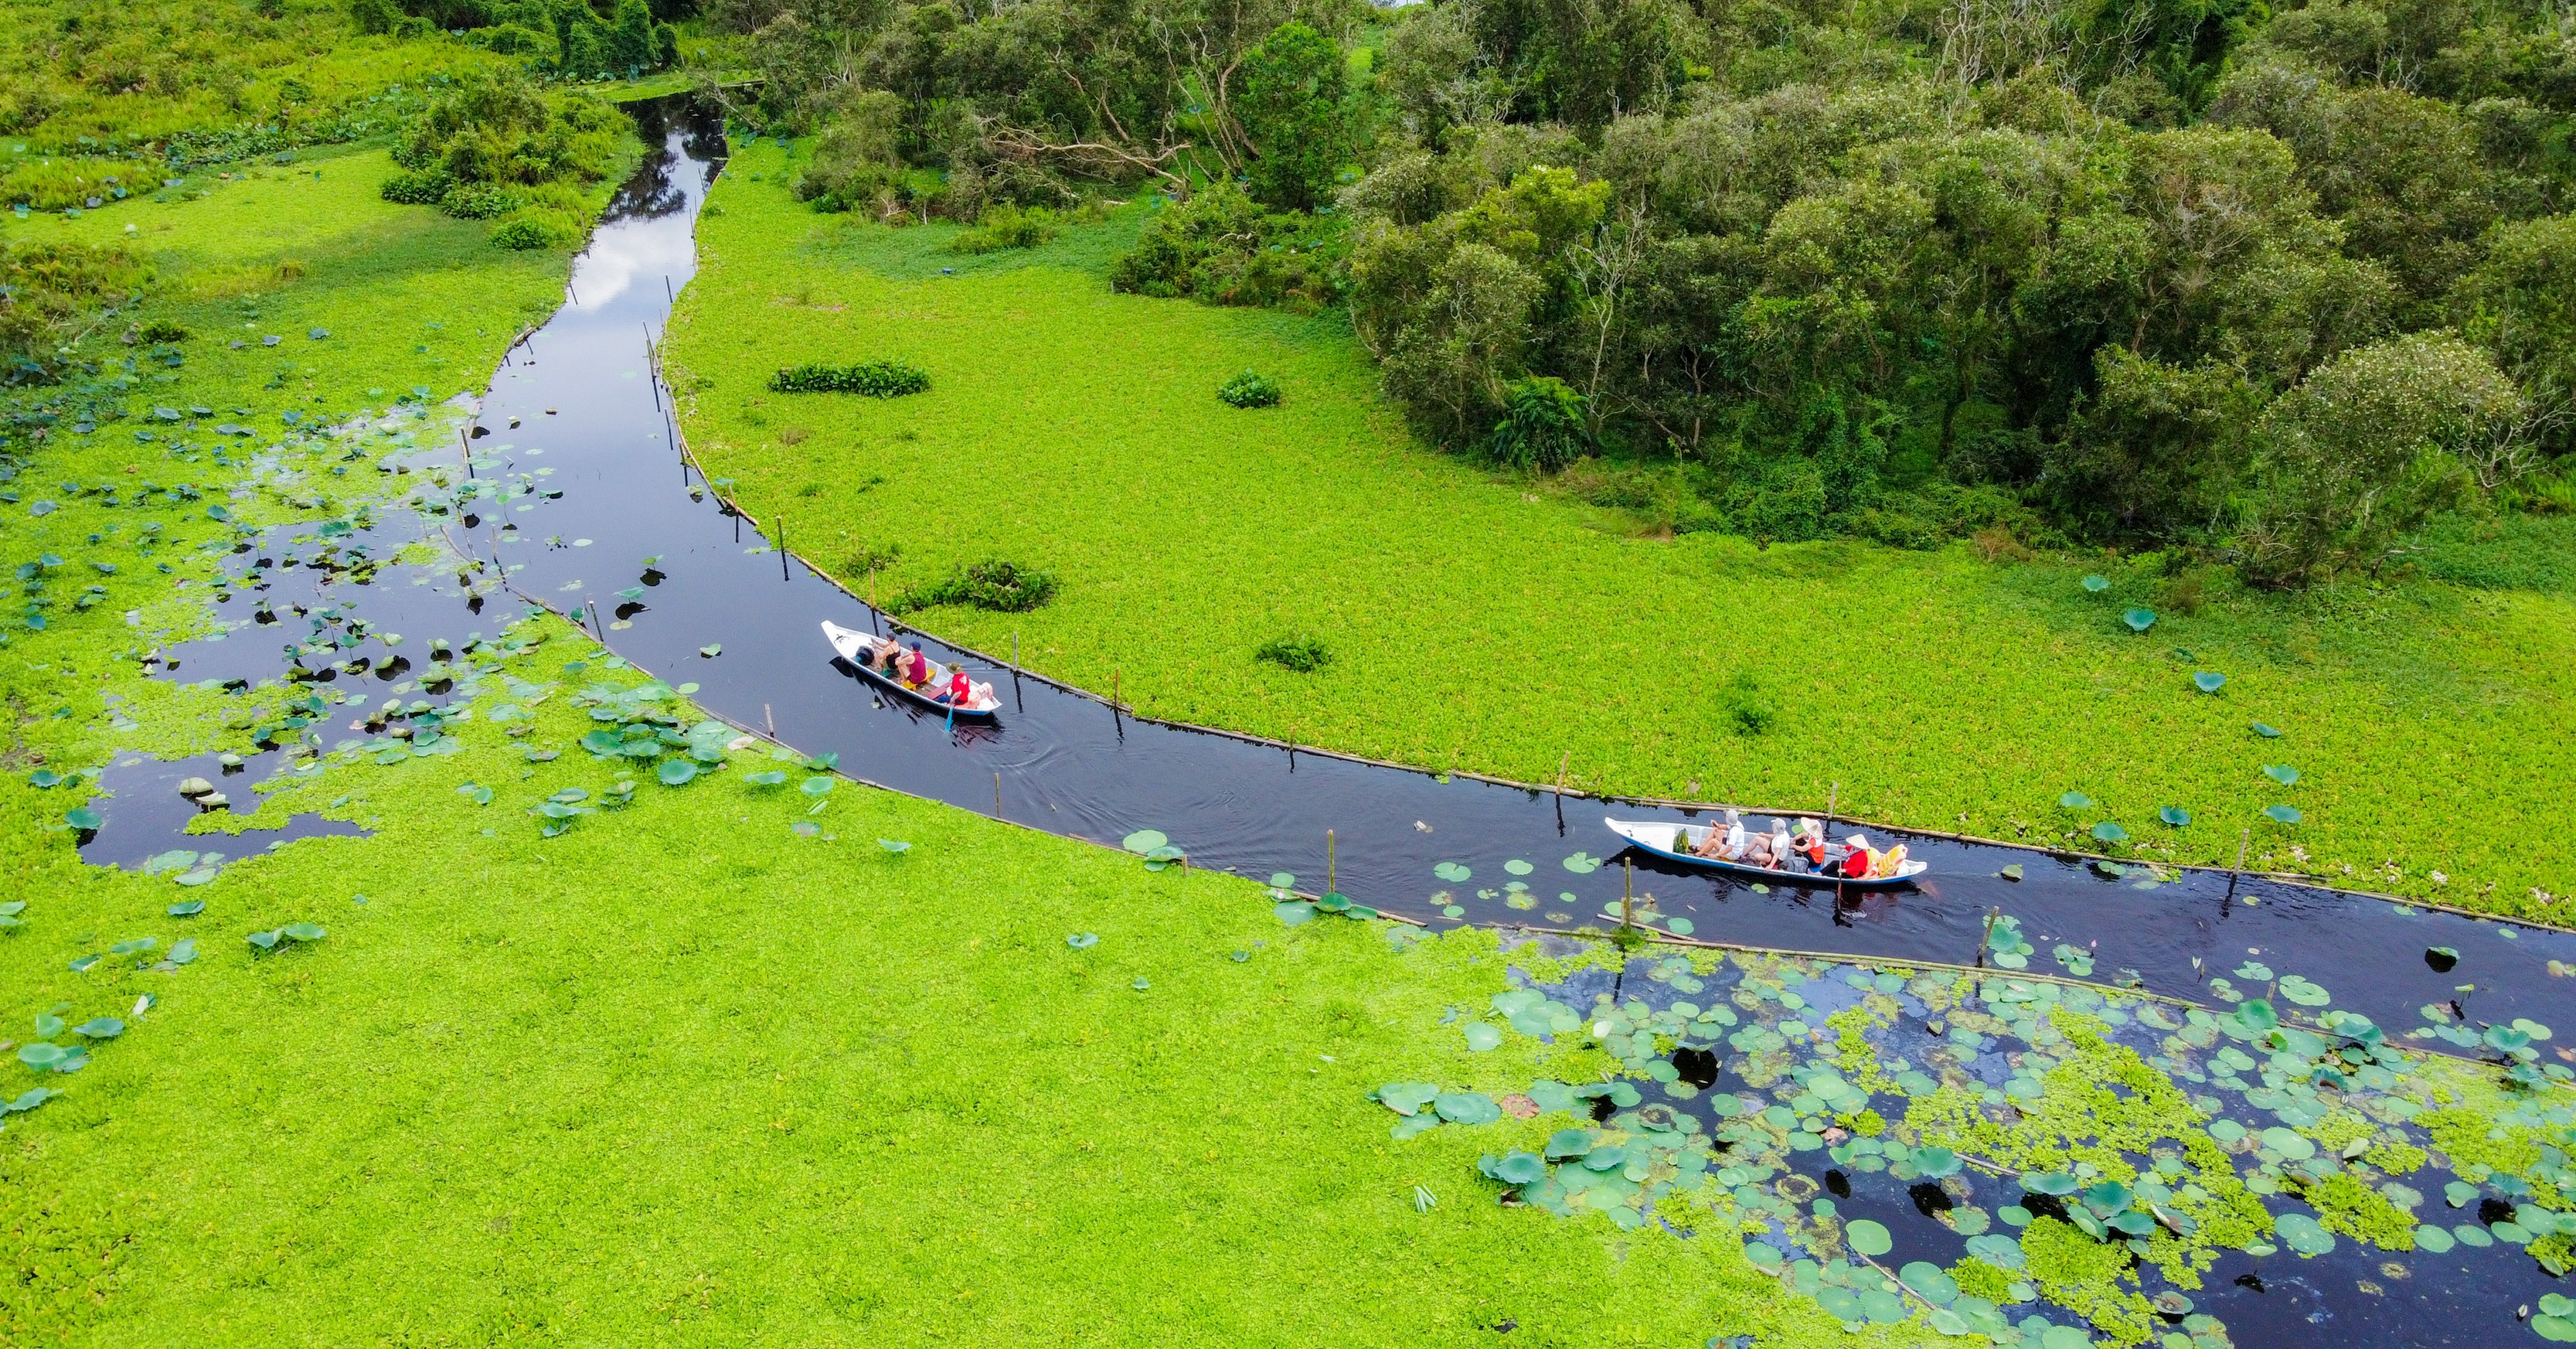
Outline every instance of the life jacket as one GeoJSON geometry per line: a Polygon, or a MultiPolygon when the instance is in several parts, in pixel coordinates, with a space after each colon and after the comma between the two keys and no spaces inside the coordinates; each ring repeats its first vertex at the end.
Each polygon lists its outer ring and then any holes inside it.
{"type": "Polygon", "coordinates": [[[1898,874],[1906,859],[1906,847],[1901,844],[1890,850],[1874,856],[1871,873],[1873,878],[1887,878],[1898,874]]]}

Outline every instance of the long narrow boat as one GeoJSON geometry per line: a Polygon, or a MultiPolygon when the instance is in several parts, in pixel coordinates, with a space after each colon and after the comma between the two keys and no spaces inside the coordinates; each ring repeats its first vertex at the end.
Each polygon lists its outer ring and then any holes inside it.
{"type": "MultiPolygon", "coordinates": [[[[1706,841],[1713,825],[1679,825],[1662,821],[1622,821],[1605,817],[1605,826],[1645,851],[1687,864],[1778,883],[1821,886],[1836,885],[1853,888],[1890,888],[1912,884],[1913,878],[1928,870],[1928,862],[1909,857],[1892,876],[1870,878],[1840,878],[1812,871],[1792,871],[1692,855],[1691,848],[1706,841]]],[[[1843,844],[1828,843],[1828,861],[1840,861],[1850,850],[1843,844]]]]}
{"type": "Polygon", "coordinates": [[[990,720],[1001,706],[990,684],[970,680],[970,702],[957,707],[935,696],[948,685],[953,669],[935,661],[929,662],[930,680],[918,690],[879,668],[887,648],[898,645],[895,641],[823,621],[820,627],[836,653],[866,679],[902,699],[935,713],[966,719],[990,720]]]}

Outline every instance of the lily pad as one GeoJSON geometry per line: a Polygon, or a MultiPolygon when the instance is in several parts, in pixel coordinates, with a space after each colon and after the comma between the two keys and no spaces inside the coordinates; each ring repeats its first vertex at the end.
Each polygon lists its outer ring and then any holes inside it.
{"type": "Polygon", "coordinates": [[[103,823],[102,817],[95,811],[85,806],[67,811],[64,817],[67,824],[74,829],[84,831],[93,831],[99,829],[103,823]]]}
{"type": "Polygon", "coordinates": [[[1852,1249],[1867,1256],[1876,1257],[1888,1254],[1893,1248],[1892,1236],[1885,1226],[1873,1220],[1861,1219],[1849,1223],[1845,1229],[1845,1238],[1852,1249]]]}
{"type": "Polygon", "coordinates": [[[2178,828],[2188,826],[2191,822],[2191,815],[2180,807],[2166,806],[2159,810],[2158,817],[2165,825],[2178,828]]]}
{"type": "Polygon", "coordinates": [[[189,917],[202,913],[206,906],[206,901],[200,899],[182,901],[168,906],[167,913],[173,917],[189,917]]]}
{"type": "Polygon", "coordinates": [[[126,1030],[126,1022],[114,1017],[100,1017],[72,1028],[73,1033],[91,1039],[111,1039],[121,1035],[126,1030]]]}
{"type": "Polygon", "coordinates": [[[2294,767],[2283,765],[2267,765],[2261,770],[2266,776],[2283,785],[2295,785],[2300,779],[2300,775],[2294,767]]]}
{"type": "Polygon", "coordinates": [[[1123,838],[1121,846],[1128,851],[1142,855],[1169,844],[1169,838],[1160,830],[1142,829],[1123,838]]]}
{"type": "Polygon", "coordinates": [[[1481,1092],[1441,1092],[1434,1098],[1432,1105],[1441,1119],[1454,1124],[1469,1125],[1492,1124],[1504,1117],[1500,1105],[1490,1096],[1481,1092]]]}
{"type": "Polygon", "coordinates": [[[2277,804],[2265,808],[2264,814],[2277,822],[2284,824],[2297,824],[2303,821],[2303,814],[2295,808],[2284,804],[2277,804]]]}
{"type": "Polygon", "coordinates": [[[2033,1193],[2061,1197],[2072,1194],[2080,1187],[2074,1175],[2062,1172],[2026,1173],[2020,1177],[2020,1183],[2025,1190],[2033,1193]]]}
{"type": "Polygon", "coordinates": [[[1518,1186],[1534,1185],[1546,1179],[1548,1173],[1544,1159],[1535,1154],[1524,1151],[1515,1151],[1496,1161],[1487,1170],[1488,1174],[1505,1183],[1518,1186]]]}
{"type": "Polygon", "coordinates": [[[800,792],[809,797],[819,798],[832,792],[836,779],[827,775],[816,775],[806,778],[800,785],[800,792]]]}
{"type": "Polygon", "coordinates": [[[1100,939],[1096,933],[1076,933],[1068,936],[1067,941],[1068,946],[1077,950],[1087,950],[1097,945],[1100,939]]]}
{"type": "Polygon", "coordinates": [[[1589,874],[1597,870],[1602,863],[1601,859],[1590,856],[1587,852],[1580,851],[1564,859],[1562,866],[1570,872],[1577,874],[1589,874]]]}
{"type": "Polygon", "coordinates": [[[2301,1006],[2320,1007],[2330,1004],[2332,999],[2328,990],[2298,975],[2286,975],[2279,981],[2278,992],[2286,999],[2301,1006]]]}
{"type": "Polygon", "coordinates": [[[2226,683],[2226,675],[2217,672],[2201,671],[2192,676],[2194,686],[2204,693],[2215,693],[2226,683]]]}
{"type": "Polygon", "coordinates": [[[2325,1231],[2315,1218],[2305,1213],[2292,1212],[2280,1215],[2274,1219],[2274,1231],[2286,1246],[2304,1257],[2321,1255],[2335,1250],[2336,1238],[2325,1231]]]}
{"type": "Polygon", "coordinates": [[[1526,876],[1532,874],[1535,870],[1534,864],[1524,860],[1515,858],[1508,860],[1504,863],[1504,868],[1507,873],[1516,876],[1526,876]]]}
{"type": "Polygon", "coordinates": [[[1489,1023],[1478,1021],[1469,1021],[1462,1028],[1467,1047],[1472,1052],[1483,1052],[1498,1048],[1502,1042],[1501,1030],[1489,1023]]]}
{"type": "Polygon", "coordinates": [[[705,658],[713,658],[720,655],[722,648],[720,643],[711,643],[699,648],[699,654],[705,658]]]}
{"type": "Polygon", "coordinates": [[[2091,836],[2098,841],[2106,843],[2119,843],[2127,840],[2129,836],[2125,828],[2115,822],[2102,821],[2091,828],[2091,836]]]}
{"type": "Polygon", "coordinates": [[[883,839],[881,837],[878,841],[882,849],[893,854],[900,854],[908,851],[914,846],[907,841],[883,839]]]}
{"type": "Polygon", "coordinates": [[[2249,726],[2257,735],[2267,739],[2280,737],[2282,732],[2278,729],[2261,722],[2252,722],[2249,726]]]}
{"type": "Polygon", "coordinates": [[[2080,583],[2083,589],[2088,592],[2097,594],[2107,591],[2110,587],[2110,582],[2107,578],[2097,574],[2090,574],[2083,577],[2080,583]]]}
{"type": "Polygon", "coordinates": [[[655,776],[663,785],[675,787],[685,784],[699,775],[699,765],[691,759],[674,758],[662,761],[655,769],[655,776]]]}
{"type": "Polygon", "coordinates": [[[2021,881],[2025,874],[2022,864],[2016,863],[2003,867],[1998,873],[2003,879],[2016,882],[2021,881]]]}
{"type": "Polygon", "coordinates": [[[2059,798],[2058,803],[2061,808],[2072,810],[2082,810],[2091,808],[2095,802],[2087,795],[2078,791],[2068,791],[2059,798]]]}
{"type": "Polygon", "coordinates": [[[1471,878],[1472,872],[1466,865],[1453,861],[1442,861],[1433,867],[1433,874],[1444,882],[1455,884],[1463,883],[1471,878]]]}
{"type": "Polygon", "coordinates": [[[1274,905],[1274,913],[1286,926],[1295,926],[1311,920],[1316,912],[1316,905],[1311,901],[1297,900],[1281,902],[1274,905]]]}
{"type": "Polygon", "coordinates": [[[2129,609],[2122,614],[2122,622],[2134,632],[2143,634],[2155,625],[2157,617],[2154,611],[2142,607],[2129,609]]]}

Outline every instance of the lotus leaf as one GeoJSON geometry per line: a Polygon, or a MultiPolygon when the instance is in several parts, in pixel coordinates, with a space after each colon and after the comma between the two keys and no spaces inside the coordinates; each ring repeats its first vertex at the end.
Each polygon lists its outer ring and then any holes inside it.
{"type": "Polygon", "coordinates": [[[2110,588],[2110,582],[2107,578],[2097,574],[2088,574],[2082,578],[2080,583],[2083,589],[2091,593],[2101,593],[2110,588]]]}
{"type": "Polygon", "coordinates": [[[1502,1042],[1502,1033],[1497,1027],[1483,1021],[1469,1021],[1462,1028],[1467,1047],[1472,1052],[1483,1052],[1498,1048],[1502,1042]]]}
{"type": "Polygon", "coordinates": [[[1590,856],[1587,852],[1580,851],[1564,859],[1563,867],[1574,874],[1589,874],[1597,870],[1601,864],[1601,859],[1590,856]]]}
{"type": "Polygon", "coordinates": [[[101,816],[95,811],[87,807],[79,807],[66,812],[64,817],[67,824],[74,829],[84,831],[94,831],[101,827],[103,822],[101,816]]]}
{"type": "Polygon", "coordinates": [[[2094,805],[2093,799],[2080,791],[2068,791],[2059,798],[2058,803],[2061,808],[2072,810],[2082,810],[2090,808],[2094,805]]]}
{"type": "Polygon", "coordinates": [[[170,905],[167,911],[170,917],[189,917],[202,913],[207,904],[204,900],[187,900],[170,905]]]}
{"type": "Polygon", "coordinates": [[[2154,626],[2158,616],[2151,610],[2141,607],[2126,610],[2122,615],[2122,622],[2136,633],[2144,633],[2154,626]]]}
{"type": "Polygon", "coordinates": [[[2119,824],[2109,821],[2103,821],[2093,826],[2090,833],[2097,841],[2114,844],[2125,841],[2129,838],[2127,831],[2119,824]]]}
{"type": "Polygon", "coordinates": [[[685,784],[700,774],[699,765],[692,760],[675,758],[662,761],[655,769],[655,776],[663,785],[675,787],[685,784]]]}
{"type": "Polygon", "coordinates": [[[1317,911],[1314,902],[1298,900],[1280,902],[1274,905],[1274,913],[1286,926],[1295,926],[1311,920],[1317,911]]]}
{"type": "Polygon", "coordinates": [[[1067,943],[1071,948],[1078,950],[1089,949],[1097,945],[1100,939],[1098,935],[1093,933],[1078,933],[1068,936],[1067,943]]]}
{"type": "Polygon", "coordinates": [[[2159,819],[2166,825],[2179,828],[2189,826],[2192,818],[2188,812],[2179,807],[2167,806],[2158,810],[2159,819]]]}
{"type": "Polygon", "coordinates": [[[1531,1185],[1546,1179],[1548,1172],[1544,1160],[1537,1155],[1524,1151],[1515,1151],[1498,1160],[1488,1173],[1496,1179],[1512,1185],[1531,1185]]]}
{"type": "Polygon", "coordinates": [[[2283,733],[2276,728],[2260,722],[2250,723],[2251,728],[2257,735],[2267,739],[2278,737],[2283,733]]]}
{"type": "Polygon", "coordinates": [[[121,1035],[126,1028],[126,1022],[112,1017],[99,1017],[73,1028],[73,1033],[92,1039],[110,1039],[121,1035]]]}
{"type": "Polygon", "coordinates": [[[2193,684],[2203,693],[2216,693],[2226,682],[2226,675],[2215,672],[2202,671],[2193,674],[2193,684]]]}
{"type": "Polygon", "coordinates": [[[1892,1236],[1885,1226],[1872,1220],[1862,1219],[1846,1224],[1845,1239],[1854,1251],[1873,1257],[1887,1255],[1893,1248],[1892,1236]]]}
{"type": "Polygon", "coordinates": [[[1143,829],[1130,834],[1123,839],[1121,846],[1128,851],[1142,855],[1169,844],[1169,838],[1159,830],[1143,829]]]}
{"type": "Polygon", "coordinates": [[[2266,776],[2283,785],[2294,785],[2299,781],[2300,775],[2294,767],[2283,765],[2265,765],[2262,770],[2266,776]]]}
{"type": "Polygon", "coordinates": [[[2019,1178],[2024,1189],[2037,1194],[2061,1197],[2075,1193],[2080,1184],[2073,1175],[2062,1172],[2026,1173],[2019,1178]]]}
{"type": "Polygon", "coordinates": [[[1480,1125],[1494,1123],[1502,1118],[1502,1108],[1489,1096],[1480,1092],[1442,1092],[1435,1096],[1432,1104],[1441,1119],[1451,1123],[1466,1125],[1480,1125]]]}
{"type": "Polygon", "coordinates": [[[2286,1246],[2303,1257],[2312,1257],[2330,1252],[2335,1249],[2337,1239],[2322,1228],[2315,1218],[2305,1213],[2293,1212],[2277,1216],[2274,1221],[2274,1231],[2286,1246]]]}
{"type": "Polygon", "coordinates": [[[2277,822],[2284,824],[2297,824],[2302,822],[2303,814],[2295,808],[2284,804],[2277,804],[2265,808],[2264,814],[2277,822]]]}
{"type": "Polygon", "coordinates": [[[1459,884],[1469,880],[1473,872],[1464,864],[1453,861],[1442,861],[1433,867],[1433,874],[1443,881],[1452,884],[1459,884]]]}

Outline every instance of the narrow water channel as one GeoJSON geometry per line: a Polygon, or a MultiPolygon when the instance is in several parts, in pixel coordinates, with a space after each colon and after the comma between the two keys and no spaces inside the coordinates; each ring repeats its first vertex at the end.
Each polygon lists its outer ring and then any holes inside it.
{"type": "MultiPolygon", "coordinates": [[[[386,511],[367,537],[380,558],[427,532],[506,567],[514,591],[591,626],[617,654],[673,683],[696,682],[699,704],[875,783],[1056,833],[1114,843],[1143,828],[1163,831],[1199,865],[1324,889],[1328,830],[1335,836],[1335,886],[1361,903],[1421,921],[1566,928],[1603,923],[1627,884],[1620,844],[1601,817],[1684,820],[1695,814],[1436,776],[1122,716],[1101,701],[922,636],[926,650],[994,677],[1006,703],[997,725],[965,726],[875,695],[823,642],[819,622],[886,630],[887,622],[732,514],[684,462],[649,350],[695,267],[693,222],[725,154],[722,127],[673,100],[638,107],[660,149],[624,189],[575,266],[562,310],[505,358],[475,420],[470,471],[500,492],[457,521],[386,511]]],[[[2478,1020],[2559,1019],[2576,987],[2551,971],[2576,969],[2576,934],[2446,914],[2317,888],[2203,872],[2113,878],[2071,857],[1870,829],[1931,863],[1914,888],[1867,894],[1781,880],[1765,888],[1635,855],[1634,890],[1708,940],[1870,957],[1974,963],[1992,910],[2015,917],[2033,946],[2032,971],[2067,973],[2052,954],[2061,943],[2089,955],[2093,978],[2209,1003],[2209,982],[2252,959],[2313,981],[2396,1035],[2421,1023],[2420,1007],[2461,998],[2478,1020]],[[2456,949],[2456,967],[2436,970],[2426,951],[2456,949]]],[[[499,627],[486,596],[435,568],[385,567],[361,590],[330,569],[263,567],[264,592],[243,583],[219,610],[238,618],[261,605],[339,605],[413,641],[499,627]]],[[[282,672],[277,643],[245,633],[171,649],[181,679],[271,679],[282,672]]],[[[416,482],[433,466],[464,474],[463,442],[393,454],[416,482]]],[[[237,572],[294,551],[281,530],[235,558],[237,572]]],[[[130,804],[104,801],[108,839],[130,854],[116,818],[130,804]]]]}
{"type": "MultiPolygon", "coordinates": [[[[402,418],[385,424],[384,471],[423,485],[433,471],[490,485],[466,510],[437,519],[389,508],[327,555],[305,527],[267,530],[234,554],[216,609],[232,630],[165,650],[173,680],[263,682],[285,672],[277,616],[303,609],[364,618],[369,636],[333,654],[356,669],[323,676],[366,700],[447,696],[423,662],[432,637],[458,645],[504,626],[523,597],[581,621],[627,662],[695,691],[700,705],[878,784],[1056,833],[1114,844],[1138,829],[1162,830],[1200,866],[1325,888],[1327,830],[1336,838],[1335,886],[1364,904],[1433,925],[1597,926],[1628,884],[1702,939],[1899,961],[1975,962],[1993,911],[2015,917],[2034,948],[2031,970],[2064,974],[2059,944],[2084,951],[2092,978],[2210,1003],[2210,982],[2253,960],[2312,981],[2400,1037],[2423,1022],[2419,1007],[2461,1001],[2478,1021],[2567,1021],[2576,935],[2432,912],[2321,889],[2206,873],[2118,876],[2044,852],[1870,830],[1905,842],[1932,870],[1911,890],[1838,897],[1830,886],[1756,885],[1623,856],[1601,817],[1683,820],[1691,812],[1602,802],[1381,766],[1122,716],[1099,700],[923,637],[926,649],[994,677],[1005,701],[997,726],[958,725],[880,697],[834,659],[817,626],[887,623],[729,512],[685,464],[649,352],[694,268],[693,222],[725,155],[722,125],[675,98],[636,108],[656,153],[622,192],[574,269],[562,310],[504,360],[465,440],[402,439],[402,418]],[[349,544],[380,560],[430,537],[506,569],[507,589],[449,563],[348,568],[349,544]]],[[[2257,1343],[2289,1343],[2331,1327],[2377,1345],[2494,1342],[2496,1298],[2530,1297],[2546,1283],[2518,1251],[2457,1252],[2416,1282],[2382,1292],[2359,1242],[2331,1261],[2228,1254],[2201,1299],[2257,1343]]],[[[128,866],[202,838],[173,839],[190,814],[171,784],[222,766],[121,756],[109,768],[90,860],[128,866]]],[[[1817,1183],[1858,1187],[1851,1209],[1899,1225],[1923,1197],[1819,1165],[1817,1183]]],[[[299,471],[274,447],[253,459],[257,473],[290,479],[299,471]]],[[[283,754],[255,756],[224,783],[282,770],[283,754]]]]}

